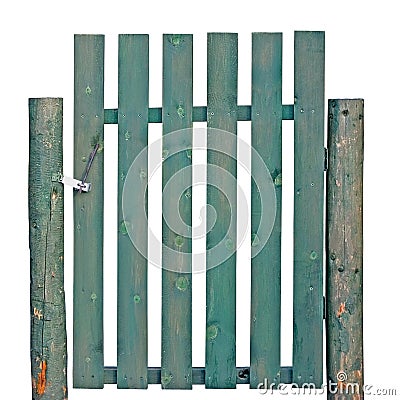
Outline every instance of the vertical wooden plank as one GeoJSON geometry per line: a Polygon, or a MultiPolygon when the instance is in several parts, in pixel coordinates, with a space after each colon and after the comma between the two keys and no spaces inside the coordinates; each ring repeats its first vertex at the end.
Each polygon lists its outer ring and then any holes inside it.
{"type": "Polygon", "coordinates": [[[295,32],[295,74],[294,167],[294,328],[293,351],[293,381],[298,384],[313,382],[318,386],[322,385],[323,376],[323,249],[324,163],[324,32],[295,32]]]}
{"type": "MultiPolygon", "coordinates": [[[[268,240],[260,252],[258,248],[260,243],[258,230],[260,226],[262,209],[269,204],[261,204],[261,193],[270,189],[266,185],[258,187],[253,179],[251,189],[251,215],[252,249],[258,252],[252,259],[251,286],[251,325],[250,348],[250,387],[254,388],[266,378],[270,384],[278,384],[280,380],[280,336],[281,284],[280,280],[281,272],[281,235],[282,161],[282,33],[254,33],[252,40],[252,150],[257,152],[261,157],[271,175],[275,185],[276,199],[276,213],[274,227],[268,240]]],[[[257,174],[254,155],[252,161],[252,175],[257,174]]]]}
{"type": "Polygon", "coordinates": [[[86,193],[75,191],[73,196],[74,210],[74,341],[73,364],[73,381],[74,387],[85,388],[102,388],[104,372],[103,331],[103,242],[104,164],[103,160],[104,106],[104,35],[75,35],[74,122],[74,177],[80,178],[85,170],[89,156],[95,146],[99,145],[97,153],[94,158],[87,180],[93,185],[90,192],[86,193]]]}
{"type": "Polygon", "coordinates": [[[64,186],[56,180],[63,174],[63,100],[59,98],[29,99],[29,242],[31,258],[31,349],[32,399],[52,399],[61,400],[67,397],[67,348],[64,281],[64,186]]]}
{"type": "Polygon", "coordinates": [[[190,194],[192,181],[191,168],[192,129],[177,133],[170,133],[179,130],[192,127],[193,89],[193,52],[192,35],[168,35],[163,36],[163,165],[162,174],[163,196],[162,208],[163,212],[162,235],[163,240],[162,261],[162,357],[161,385],[165,389],[192,389],[192,308],[191,251],[192,247],[191,234],[191,224],[192,206],[190,194]],[[175,189],[172,194],[177,196],[166,195],[167,185],[171,184],[175,189]],[[175,229],[180,220],[184,223],[179,230],[175,229]]]}
{"type": "Polygon", "coordinates": [[[118,301],[117,383],[119,388],[147,388],[148,337],[147,328],[147,220],[140,224],[134,222],[143,221],[143,215],[147,213],[147,179],[148,160],[146,147],[148,142],[149,69],[149,44],[148,35],[119,35],[118,115],[118,301]],[[131,166],[136,170],[132,173],[138,178],[135,187],[128,187],[131,196],[135,196],[134,204],[139,204],[139,207],[126,205],[122,210],[123,192],[126,177],[131,166]],[[129,229],[135,230],[134,237],[140,236],[143,243],[139,250],[135,247],[129,234],[129,229]],[[135,158],[143,151],[141,158],[135,158]]]}
{"type": "MultiPolygon", "coordinates": [[[[236,140],[229,139],[221,132],[209,129],[207,136],[208,145],[207,158],[207,204],[214,208],[216,215],[215,225],[209,230],[212,217],[207,208],[206,267],[206,351],[205,382],[206,388],[235,388],[236,384],[236,309],[236,220],[237,212],[236,189],[236,179],[237,165],[236,161],[237,147],[236,140]],[[218,264],[212,250],[222,241],[230,255],[226,260],[218,264]],[[221,146],[222,140],[225,153],[213,149],[221,146]],[[222,188],[230,189],[231,194],[223,193],[222,188]],[[233,178],[233,182],[229,182],[229,173],[233,178]]],[[[238,60],[238,43],[237,34],[219,33],[209,33],[208,37],[207,58],[207,97],[208,127],[227,131],[236,136],[237,129],[237,82],[238,60]]]]}
{"type": "Polygon", "coordinates": [[[363,339],[363,178],[364,103],[362,99],[347,100],[329,100],[329,108],[328,143],[329,159],[327,182],[327,276],[327,380],[337,384],[337,393],[330,393],[328,399],[342,399],[347,388],[350,394],[345,399],[363,399],[362,389],[364,382],[363,339]],[[349,384],[358,384],[359,392],[355,391],[349,384]]]}

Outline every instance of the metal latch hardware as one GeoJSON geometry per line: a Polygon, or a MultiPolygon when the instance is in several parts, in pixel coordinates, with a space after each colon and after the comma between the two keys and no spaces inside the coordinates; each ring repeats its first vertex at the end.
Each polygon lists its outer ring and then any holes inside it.
{"type": "Polygon", "coordinates": [[[91,183],[87,182],[86,181],[95,156],[99,148],[99,144],[96,144],[91,152],[84,172],[81,180],[60,175],[53,180],[63,183],[65,185],[71,186],[80,193],[83,192],[89,192],[91,189],[91,183]]]}
{"type": "Polygon", "coordinates": [[[66,185],[71,186],[76,190],[80,191],[81,192],[89,192],[91,189],[91,183],[85,182],[72,178],[64,176],[58,181],[66,185]]]}

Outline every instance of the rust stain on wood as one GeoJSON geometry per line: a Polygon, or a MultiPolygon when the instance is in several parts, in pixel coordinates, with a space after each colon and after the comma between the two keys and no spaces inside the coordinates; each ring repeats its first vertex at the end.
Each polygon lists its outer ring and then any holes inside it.
{"type": "Polygon", "coordinates": [[[37,394],[42,395],[44,394],[46,387],[46,374],[47,366],[46,361],[42,361],[40,364],[40,368],[41,370],[39,374],[38,375],[38,380],[36,386],[36,388],[37,394]]]}
{"type": "Polygon", "coordinates": [[[36,308],[34,308],[34,314],[33,312],[34,317],[38,318],[40,321],[43,317],[43,315],[42,311],[36,308]]]}
{"type": "Polygon", "coordinates": [[[62,387],[63,390],[64,400],[67,400],[67,387],[65,386],[62,387]]]}
{"type": "Polygon", "coordinates": [[[337,313],[337,317],[340,318],[341,316],[345,311],[345,303],[341,303],[339,307],[339,309],[337,313]]]}
{"type": "Polygon", "coordinates": [[[344,393],[346,388],[346,383],[342,381],[338,381],[337,384],[337,386],[339,393],[344,393]]]}

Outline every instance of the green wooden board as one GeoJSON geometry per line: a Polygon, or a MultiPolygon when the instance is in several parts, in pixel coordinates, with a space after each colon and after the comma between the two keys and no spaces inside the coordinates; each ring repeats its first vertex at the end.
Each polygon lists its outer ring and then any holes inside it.
{"type": "MultiPolygon", "coordinates": [[[[215,186],[207,185],[207,204],[214,207],[217,217],[215,224],[207,234],[206,241],[207,254],[206,259],[206,347],[205,384],[207,388],[235,388],[236,384],[236,227],[237,202],[236,197],[236,158],[237,146],[236,141],[223,139],[225,153],[209,149],[221,146],[221,133],[214,130],[209,130],[207,136],[208,145],[207,158],[207,182],[214,182],[215,186]],[[223,262],[216,266],[217,261],[211,250],[221,241],[231,255],[223,262]],[[227,197],[218,188],[226,187],[235,194],[227,197]],[[233,176],[233,181],[227,184],[229,173],[233,176]],[[212,165],[222,167],[226,172],[213,168],[212,165]]],[[[207,97],[208,127],[224,130],[236,135],[237,127],[237,99],[238,41],[237,34],[211,33],[208,36],[207,59],[207,97]]],[[[210,215],[207,211],[207,230],[211,219],[210,215]]]]}
{"type": "Polygon", "coordinates": [[[103,250],[104,156],[104,143],[103,139],[104,127],[104,35],[75,35],[74,122],[74,177],[80,180],[86,167],[89,156],[98,143],[99,147],[87,179],[92,185],[91,191],[87,193],[75,191],[73,196],[74,210],[74,341],[73,364],[73,386],[79,388],[102,388],[104,377],[103,324],[103,250]]]}
{"type": "Polygon", "coordinates": [[[191,254],[192,249],[191,230],[192,207],[191,190],[192,179],[191,168],[192,130],[187,130],[182,134],[167,135],[175,131],[192,127],[193,87],[193,46],[192,35],[163,35],[163,154],[162,177],[163,190],[162,207],[163,212],[162,235],[163,248],[162,253],[162,343],[161,370],[161,384],[164,389],[192,389],[192,301],[191,254]],[[166,195],[166,185],[173,183],[177,189],[170,195],[166,195]],[[178,223],[180,217],[184,224],[179,231],[173,225],[178,223]],[[173,176],[177,173],[178,177],[173,176]]]}
{"type": "MultiPolygon", "coordinates": [[[[327,335],[327,380],[338,384],[338,390],[345,390],[347,383],[358,384],[361,395],[364,382],[363,338],[363,169],[364,125],[364,104],[362,99],[329,100],[328,111],[329,115],[328,140],[329,161],[327,183],[327,317],[326,325],[327,335]]],[[[331,394],[328,398],[334,399],[341,395],[331,394]]],[[[356,395],[349,395],[348,398],[363,398],[356,395]]]]}
{"type": "Polygon", "coordinates": [[[29,242],[31,262],[31,346],[32,399],[63,399],[67,397],[67,343],[65,309],[64,276],[64,187],[58,180],[63,174],[63,99],[59,98],[29,99],[29,242]]]}
{"type": "MultiPolygon", "coordinates": [[[[267,186],[267,182],[259,182],[260,187],[252,180],[251,192],[252,196],[251,213],[252,250],[258,251],[257,255],[252,258],[251,289],[250,386],[255,389],[267,377],[269,384],[280,382],[280,347],[281,289],[281,226],[282,170],[282,34],[254,33],[252,47],[252,146],[261,157],[269,171],[275,185],[276,199],[276,214],[274,226],[270,236],[264,247],[259,251],[258,247],[264,243],[258,238],[267,232],[258,232],[260,225],[262,212],[261,203],[261,194],[271,189],[267,186]]],[[[252,156],[252,170],[254,175],[259,171],[254,171],[256,164],[252,156]]],[[[272,204],[263,204],[263,207],[272,207],[272,204]]]]}
{"type": "Polygon", "coordinates": [[[293,381],[299,385],[312,382],[319,387],[323,382],[323,246],[324,200],[324,32],[295,32],[294,72],[295,76],[294,166],[294,307],[293,370],[293,381]]]}
{"type": "Polygon", "coordinates": [[[119,35],[119,46],[118,101],[119,105],[118,122],[118,334],[117,356],[118,368],[118,388],[147,388],[148,337],[147,302],[147,219],[143,222],[143,217],[147,212],[147,202],[148,162],[147,151],[143,152],[139,163],[135,158],[147,147],[148,137],[149,68],[149,42],[148,35],[119,35]],[[133,169],[130,173],[137,178],[134,182],[130,180],[127,188],[132,207],[126,206],[123,213],[123,193],[125,181],[132,164],[133,169]],[[142,254],[133,244],[130,230],[134,230],[134,237],[140,237],[142,254]]]}

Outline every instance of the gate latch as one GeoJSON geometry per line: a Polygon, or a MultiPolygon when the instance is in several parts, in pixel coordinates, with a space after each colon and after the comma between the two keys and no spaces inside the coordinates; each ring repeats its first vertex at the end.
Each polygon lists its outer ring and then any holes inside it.
{"type": "Polygon", "coordinates": [[[99,144],[97,143],[90,154],[86,167],[81,180],[69,177],[61,176],[56,180],[66,185],[71,186],[80,193],[83,192],[89,192],[91,189],[91,183],[86,182],[87,178],[95,156],[99,148],[99,144]]]}
{"type": "Polygon", "coordinates": [[[80,191],[81,192],[89,192],[91,189],[91,183],[81,181],[81,180],[76,179],[64,176],[58,181],[66,185],[71,186],[76,190],[80,191]]]}

